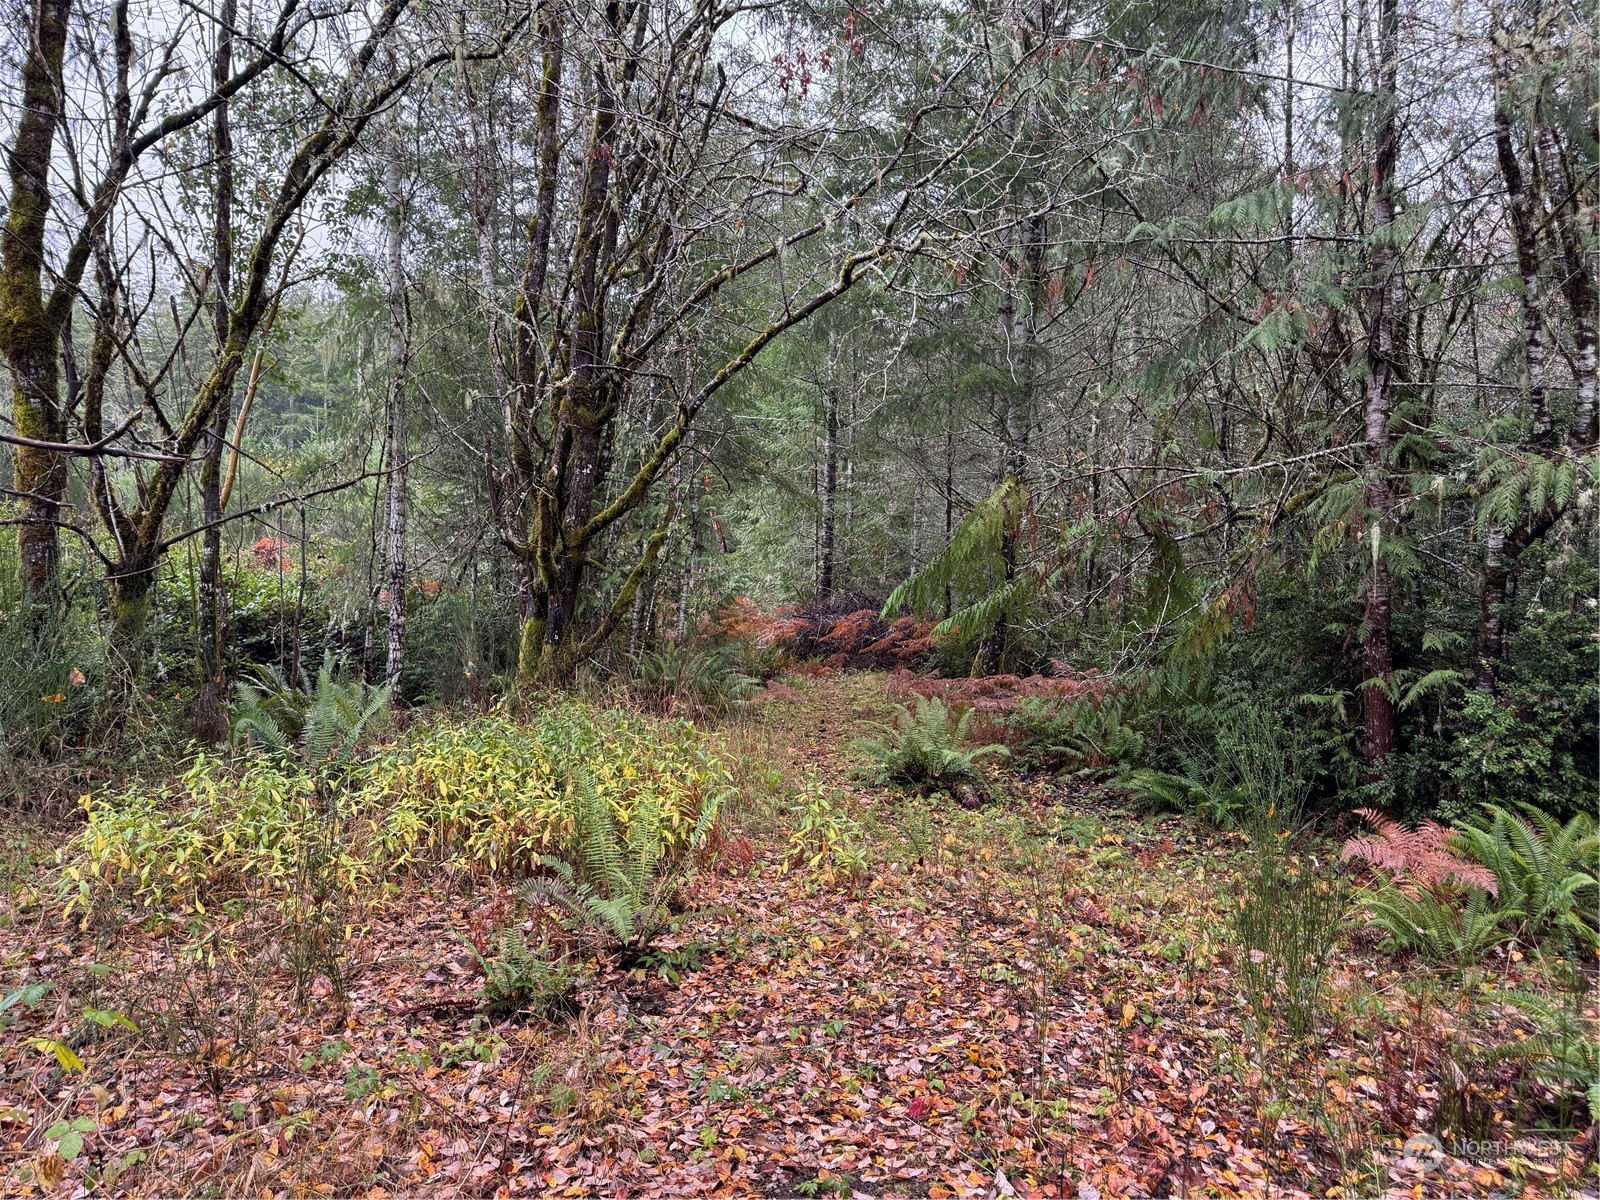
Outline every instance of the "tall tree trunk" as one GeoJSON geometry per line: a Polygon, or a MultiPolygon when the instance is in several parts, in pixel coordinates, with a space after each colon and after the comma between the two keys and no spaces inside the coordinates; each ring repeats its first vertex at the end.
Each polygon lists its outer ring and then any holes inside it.
{"type": "Polygon", "coordinates": [[[821,484],[821,507],[816,574],[814,591],[818,601],[826,601],[834,591],[834,566],[837,508],[839,449],[839,398],[837,389],[830,380],[823,388],[823,446],[821,484]]]}
{"type": "MultiPolygon", "coordinates": [[[[0,346],[11,372],[14,427],[20,436],[57,443],[67,440],[67,417],[60,394],[59,346],[74,297],[57,289],[47,295],[44,279],[46,234],[50,209],[50,176],[55,136],[61,117],[60,83],[72,0],[36,0],[22,75],[22,110],[7,158],[11,189],[8,214],[0,240],[0,346]]],[[[17,445],[14,452],[14,484],[24,500],[17,537],[19,578],[25,603],[53,607],[60,599],[58,523],[66,496],[67,462],[59,451],[17,445]]]]}
{"type": "MultiPolygon", "coordinates": [[[[198,590],[198,627],[200,680],[193,711],[194,734],[202,741],[217,742],[227,738],[228,727],[223,705],[225,686],[225,621],[222,579],[222,466],[232,402],[231,390],[219,402],[211,428],[209,442],[200,473],[203,521],[208,527],[203,535],[198,590]]],[[[213,317],[219,355],[224,352],[231,301],[233,170],[229,104],[225,99],[214,112],[212,138],[215,164],[213,272],[213,317]]],[[[220,8],[212,76],[213,86],[221,91],[232,71],[232,29],[236,15],[236,0],[223,0],[220,8]]]]}
{"type": "Polygon", "coordinates": [[[388,315],[388,380],[385,409],[386,458],[387,462],[383,541],[387,600],[387,645],[385,685],[395,687],[403,670],[406,575],[405,535],[407,518],[406,495],[407,473],[405,415],[406,378],[409,356],[409,324],[403,260],[404,206],[399,157],[400,148],[396,139],[388,148],[385,169],[386,220],[385,237],[385,275],[388,315]]]}
{"type": "Polygon", "coordinates": [[[1520,284],[1519,306],[1523,332],[1523,365],[1521,385],[1529,406],[1534,442],[1544,442],[1552,431],[1545,376],[1545,352],[1541,306],[1543,292],[1535,220],[1535,207],[1538,202],[1515,149],[1509,109],[1510,99],[1502,91],[1497,100],[1494,117],[1494,138],[1497,160],[1507,191],[1506,208],[1520,284]]]}
{"type": "Polygon", "coordinates": [[[1554,508],[1547,508],[1507,534],[1491,524],[1485,539],[1485,550],[1481,573],[1478,655],[1475,690],[1492,696],[1498,690],[1498,673],[1503,650],[1504,622],[1503,610],[1510,597],[1513,570],[1522,553],[1546,534],[1560,515],[1554,508]]]}
{"type": "Polygon", "coordinates": [[[1384,541],[1393,536],[1393,497],[1387,457],[1397,366],[1397,342],[1402,296],[1398,256],[1392,240],[1396,213],[1396,177],[1399,143],[1397,88],[1398,62],[1399,0],[1379,0],[1378,121],[1376,135],[1368,308],[1367,378],[1364,411],[1365,449],[1364,491],[1369,523],[1371,575],[1363,597],[1363,754],[1369,769],[1375,769],[1394,748],[1396,719],[1390,689],[1393,672],[1391,579],[1384,558],[1384,541]]]}
{"type": "MultiPolygon", "coordinates": [[[[1013,259],[1019,287],[1006,286],[997,316],[1006,353],[1002,364],[1010,384],[1003,398],[999,424],[1001,450],[995,482],[997,487],[1009,480],[1021,482],[1025,477],[1029,444],[1034,417],[1038,376],[1039,329],[1043,294],[1044,218],[1037,215],[1016,222],[1017,239],[1013,259]]],[[[983,674],[996,674],[1002,669],[1010,631],[1009,613],[1003,611],[979,647],[978,662],[983,674]]],[[[1002,532],[999,552],[1003,587],[1013,585],[1019,565],[1021,507],[1002,532]]]]}

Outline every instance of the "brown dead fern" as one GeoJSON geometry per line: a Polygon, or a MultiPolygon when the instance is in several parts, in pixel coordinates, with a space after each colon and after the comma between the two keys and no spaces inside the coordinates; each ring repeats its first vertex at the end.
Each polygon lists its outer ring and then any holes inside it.
{"type": "Polygon", "coordinates": [[[1487,867],[1462,860],[1447,847],[1452,830],[1433,821],[1425,821],[1412,830],[1375,809],[1361,808],[1354,811],[1374,828],[1372,833],[1353,836],[1344,843],[1340,857],[1346,860],[1359,859],[1391,875],[1402,888],[1413,887],[1435,892],[1454,887],[1478,887],[1492,895],[1497,895],[1497,878],[1487,867]]]}

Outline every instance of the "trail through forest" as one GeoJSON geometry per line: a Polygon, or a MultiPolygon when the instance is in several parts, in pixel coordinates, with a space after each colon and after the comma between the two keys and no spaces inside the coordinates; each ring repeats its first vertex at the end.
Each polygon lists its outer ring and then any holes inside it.
{"type": "MultiPolygon", "coordinates": [[[[228,1195],[687,1195],[694,1194],[984,1196],[1292,1195],[1373,1169],[1367,1180],[1407,1195],[1481,1194],[1506,1182],[1494,1167],[1407,1154],[1415,1107],[1431,1104],[1420,1055],[1369,1037],[1357,1013],[1424,1002],[1357,945],[1333,964],[1340,1015],[1311,1059],[1250,1040],[1223,928],[1243,836],[1203,831],[1188,818],[1142,816],[1100,788],[1013,779],[1009,798],[972,813],[946,799],[918,800],[856,783],[852,742],[889,711],[881,674],[845,674],[784,684],[717,735],[747,799],[713,838],[670,931],[644,957],[614,957],[577,992],[575,1011],[486,1019],[469,942],[475,925],[505,917],[510,895],[460,876],[402,881],[351,930],[343,978],[315,977],[300,998],[271,931],[245,906],[212,917],[200,956],[173,920],[68,935],[38,892],[15,891],[3,933],[6,968],[75,988],[104,971],[105,1008],[165,1009],[170,1041],[95,1027],[68,1052],[96,1059],[88,1085],[14,1035],[7,1054],[31,1055],[32,1094],[7,1111],[13,1187],[39,1192],[17,1168],[41,1162],[25,1134],[55,1122],[80,1122],[86,1148],[72,1175],[140,1193],[206,1190],[228,1195]],[[1365,1163],[1338,1156],[1360,1143],[1365,1163]]],[[[28,1011],[13,1033],[50,1040],[75,1027],[64,1005],[28,1011]]],[[[1518,1152],[1546,1172],[1559,1149],[1532,1140],[1518,1152]]]]}

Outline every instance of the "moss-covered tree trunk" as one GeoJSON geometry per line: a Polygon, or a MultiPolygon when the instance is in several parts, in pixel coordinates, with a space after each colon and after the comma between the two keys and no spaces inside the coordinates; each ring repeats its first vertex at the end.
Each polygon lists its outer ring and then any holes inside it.
{"type": "MultiPolygon", "coordinates": [[[[22,112],[7,156],[11,190],[8,215],[0,241],[0,347],[11,374],[13,422],[18,436],[37,442],[66,442],[66,417],[60,392],[59,345],[71,308],[71,293],[45,287],[45,242],[50,210],[50,172],[61,107],[60,82],[71,11],[71,0],[39,0],[34,6],[27,55],[22,68],[22,112]]],[[[42,446],[17,445],[14,460],[15,489],[24,501],[18,530],[19,580],[27,603],[53,605],[59,596],[59,524],[66,496],[67,462],[61,451],[42,446]]]]}

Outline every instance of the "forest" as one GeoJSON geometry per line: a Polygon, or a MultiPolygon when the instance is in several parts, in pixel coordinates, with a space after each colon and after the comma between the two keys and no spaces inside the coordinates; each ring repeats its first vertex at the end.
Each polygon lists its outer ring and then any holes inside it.
{"type": "Polygon", "coordinates": [[[0,0],[0,193],[0,1193],[19,1196],[1112,1197],[1578,1197],[1600,1188],[1600,532],[1600,29],[1586,0],[58,0],[0,0]]]}

